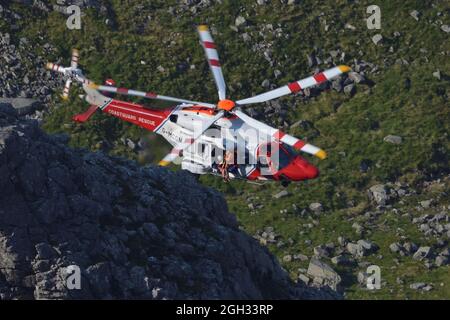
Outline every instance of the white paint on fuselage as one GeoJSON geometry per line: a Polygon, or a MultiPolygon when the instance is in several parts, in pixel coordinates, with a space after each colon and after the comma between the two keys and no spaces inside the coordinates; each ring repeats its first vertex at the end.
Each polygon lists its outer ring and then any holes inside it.
{"type": "MultiPolygon", "coordinates": [[[[210,166],[211,164],[211,154],[213,147],[224,150],[231,147],[234,148],[239,147],[241,151],[247,149],[247,156],[251,158],[252,163],[256,163],[256,150],[260,144],[270,141],[269,137],[261,132],[245,123],[240,119],[234,116],[220,118],[215,122],[213,126],[198,138],[193,145],[184,150],[183,157],[192,161],[210,166]],[[204,150],[202,151],[202,144],[204,150]]],[[[172,113],[183,120],[178,123],[172,122],[170,118],[161,127],[157,133],[161,135],[170,143],[175,147],[194,136],[193,128],[196,121],[200,124],[214,116],[206,113],[189,111],[183,110],[183,107],[189,107],[189,105],[181,105],[172,113]]]]}

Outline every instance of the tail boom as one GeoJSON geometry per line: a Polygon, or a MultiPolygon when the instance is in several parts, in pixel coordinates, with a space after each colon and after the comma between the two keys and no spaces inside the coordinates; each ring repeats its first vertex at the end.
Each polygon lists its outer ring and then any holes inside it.
{"type": "Polygon", "coordinates": [[[129,102],[125,102],[120,100],[111,99],[111,101],[102,108],[103,112],[110,114],[125,121],[132,123],[150,131],[157,131],[166,121],[174,109],[175,108],[160,110],[148,109],[138,104],[133,103],[129,102]]]}

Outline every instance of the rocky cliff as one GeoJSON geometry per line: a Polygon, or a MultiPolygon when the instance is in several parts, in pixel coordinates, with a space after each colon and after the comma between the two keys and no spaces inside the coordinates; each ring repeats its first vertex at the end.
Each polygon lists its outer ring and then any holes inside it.
{"type": "Polygon", "coordinates": [[[48,136],[39,129],[36,121],[19,119],[16,110],[7,104],[0,104],[0,223],[0,299],[111,298],[148,298],[152,299],[193,298],[331,298],[335,296],[327,291],[315,289],[292,283],[272,255],[255,240],[239,230],[235,217],[228,212],[226,203],[218,192],[200,185],[189,174],[153,167],[140,167],[132,162],[102,154],[70,149],[65,144],[66,138],[62,136],[48,136]],[[81,289],[68,290],[67,285],[67,268],[72,264],[81,269],[81,289]]]}

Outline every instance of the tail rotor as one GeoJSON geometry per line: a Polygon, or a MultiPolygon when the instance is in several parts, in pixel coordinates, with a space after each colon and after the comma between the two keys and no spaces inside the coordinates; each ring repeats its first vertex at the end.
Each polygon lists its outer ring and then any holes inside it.
{"type": "Polygon", "coordinates": [[[78,68],[79,54],[79,50],[73,48],[72,53],[71,63],[70,67],[64,67],[50,62],[46,64],[46,68],[52,71],[61,73],[66,79],[65,85],[63,91],[62,97],[64,100],[68,100],[71,86],[72,82],[75,81],[79,82],[83,84],[89,82],[82,73],[81,69],[78,68]]]}

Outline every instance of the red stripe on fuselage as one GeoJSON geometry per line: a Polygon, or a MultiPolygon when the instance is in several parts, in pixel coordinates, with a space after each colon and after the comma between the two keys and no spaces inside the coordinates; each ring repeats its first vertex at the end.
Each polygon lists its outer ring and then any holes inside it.
{"type": "Polygon", "coordinates": [[[156,110],[144,108],[143,106],[136,104],[118,100],[112,100],[103,110],[103,111],[123,120],[127,121],[149,130],[153,131],[169,116],[173,109],[156,110]]]}

